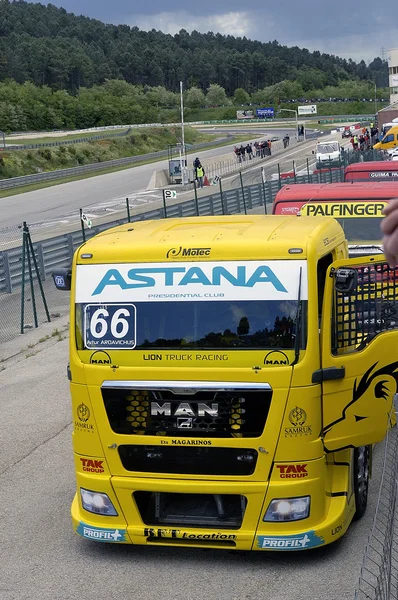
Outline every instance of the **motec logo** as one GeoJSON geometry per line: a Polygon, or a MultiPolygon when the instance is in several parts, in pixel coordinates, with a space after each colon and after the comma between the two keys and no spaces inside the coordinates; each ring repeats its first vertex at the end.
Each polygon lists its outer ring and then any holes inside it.
{"type": "Polygon", "coordinates": [[[226,282],[235,287],[252,288],[260,283],[266,283],[272,285],[278,292],[289,293],[274,272],[268,265],[262,265],[256,268],[252,274],[248,276],[246,266],[242,265],[235,268],[232,272],[223,266],[215,266],[207,274],[198,266],[191,267],[185,266],[146,268],[135,268],[128,270],[126,279],[119,270],[114,268],[107,271],[94,291],[92,296],[100,295],[108,286],[117,287],[123,290],[146,288],[153,288],[160,284],[166,287],[186,288],[190,285],[200,285],[204,287],[221,286],[226,282]]]}
{"type": "Polygon", "coordinates": [[[203,257],[204,256],[210,256],[211,248],[207,247],[202,247],[184,248],[181,246],[178,248],[173,248],[168,251],[166,255],[167,258],[186,257],[199,256],[203,257]]]}
{"type": "Polygon", "coordinates": [[[282,479],[301,479],[309,476],[306,468],[308,464],[277,464],[276,467],[279,471],[279,477],[282,479]]]}

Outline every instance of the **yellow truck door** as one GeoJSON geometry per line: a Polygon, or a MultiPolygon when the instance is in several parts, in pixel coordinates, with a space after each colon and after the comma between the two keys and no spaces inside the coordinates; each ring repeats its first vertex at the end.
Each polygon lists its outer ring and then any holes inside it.
{"type": "Polygon", "coordinates": [[[382,441],[388,428],[395,423],[394,398],[398,388],[398,271],[389,267],[383,256],[356,259],[345,259],[334,262],[329,268],[326,280],[321,329],[320,333],[322,354],[321,369],[312,374],[313,383],[319,383],[322,387],[323,434],[326,451],[332,452],[349,447],[357,447],[382,441]]]}

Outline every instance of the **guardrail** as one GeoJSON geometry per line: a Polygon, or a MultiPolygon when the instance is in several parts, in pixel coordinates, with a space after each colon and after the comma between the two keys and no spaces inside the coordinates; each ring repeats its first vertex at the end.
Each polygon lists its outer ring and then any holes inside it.
{"type": "Polygon", "coordinates": [[[5,149],[14,151],[17,150],[28,150],[41,148],[46,147],[53,147],[71,145],[81,143],[96,141],[112,138],[120,137],[124,137],[128,135],[131,131],[131,126],[125,131],[121,132],[112,134],[106,134],[68,140],[49,142],[43,143],[33,144],[7,145],[5,149]]]}
{"type": "MultiPolygon", "coordinates": [[[[65,169],[46,172],[0,180],[0,190],[11,189],[43,181],[48,181],[66,178],[88,173],[104,170],[110,168],[132,164],[148,160],[164,158],[168,156],[168,150],[162,150],[156,152],[107,161],[91,164],[78,166],[65,169]]],[[[192,146],[191,150],[194,151],[219,145],[229,141],[230,137],[225,137],[213,142],[203,142],[192,146]]]]}
{"type": "MultiPolygon", "coordinates": [[[[119,129],[134,128],[160,127],[177,126],[181,126],[181,122],[167,123],[162,123],[156,122],[158,123],[114,125],[99,127],[94,127],[83,129],[75,130],[75,133],[82,133],[94,131],[103,131],[119,129]]],[[[367,120],[371,120],[375,118],[375,115],[327,115],[323,116],[317,115],[303,115],[304,120],[309,121],[317,120],[321,118],[326,119],[350,120],[354,121],[367,120]]],[[[242,123],[246,120],[229,119],[231,120],[213,120],[191,121],[186,121],[186,125],[220,124],[223,123],[242,123]]],[[[63,133],[66,135],[71,133],[70,131],[60,130],[51,130],[53,131],[33,132],[14,132],[10,135],[23,137],[25,135],[41,133],[44,135],[51,133],[63,133]]],[[[249,120],[252,122],[267,123],[269,122],[282,123],[292,120],[288,117],[284,118],[278,117],[277,119],[273,118],[266,118],[249,120]]]]}

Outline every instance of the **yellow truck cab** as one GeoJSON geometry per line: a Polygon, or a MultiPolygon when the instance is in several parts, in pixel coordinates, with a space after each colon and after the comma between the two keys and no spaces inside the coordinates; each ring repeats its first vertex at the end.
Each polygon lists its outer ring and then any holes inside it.
{"type": "Polygon", "coordinates": [[[372,444],[381,441],[392,422],[392,404],[398,381],[396,294],[396,271],[388,267],[383,256],[350,259],[342,227],[332,218],[313,217],[238,215],[199,217],[130,223],[101,233],[82,245],[75,254],[72,270],[58,270],[53,279],[59,289],[71,289],[70,384],[73,412],[73,442],[77,487],[71,510],[74,530],[85,539],[112,543],[285,551],[305,550],[331,543],[344,534],[353,518],[360,518],[366,509],[372,444]]]}
{"type": "Polygon", "coordinates": [[[398,144],[398,124],[396,124],[389,129],[384,137],[379,142],[374,145],[374,149],[381,150],[389,150],[395,148],[398,144]]]}

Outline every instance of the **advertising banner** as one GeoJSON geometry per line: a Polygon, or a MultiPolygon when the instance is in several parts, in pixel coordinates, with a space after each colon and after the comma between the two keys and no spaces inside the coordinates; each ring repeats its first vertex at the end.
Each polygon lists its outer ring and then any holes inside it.
{"type": "MultiPolygon", "coordinates": [[[[297,300],[301,272],[301,300],[308,299],[307,283],[307,261],[276,260],[274,261],[244,261],[149,263],[78,265],[76,281],[76,303],[88,303],[91,311],[108,303],[157,302],[171,301],[246,300],[297,300]]],[[[205,249],[189,249],[192,256],[192,250],[207,250],[205,249]]]]}
{"type": "Polygon", "coordinates": [[[239,120],[253,119],[254,117],[254,112],[250,110],[240,110],[236,112],[236,118],[239,120]]]}
{"type": "Polygon", "coordinates": [[[274,108],[270,107],[268,108],[262,108],[256,109],[256,114],[257,118],[274,118],[274,114],[275,114],[274,108]]]}
{"type": "Polygon", "coordinates": [[[317,105],[306,105],[302,106],[298,106],[298,114],[299,116],[306,115],[316,115],[317,113],[317,105]]]}

